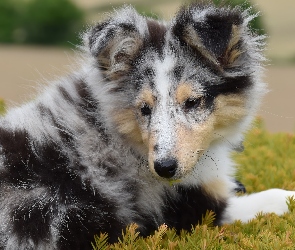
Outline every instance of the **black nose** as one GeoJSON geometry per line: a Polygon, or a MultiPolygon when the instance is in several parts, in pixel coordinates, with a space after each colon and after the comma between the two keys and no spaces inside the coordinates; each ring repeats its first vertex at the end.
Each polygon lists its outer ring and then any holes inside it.
{"type": "Polygon", "coordinates": [[[174,159],[166,159],[159,161],[155,161],[154,164],[154,168],[157,174],[162,177],[166,178],[170,178],[174,176],[177,168],[177,161],[174,159]]]}

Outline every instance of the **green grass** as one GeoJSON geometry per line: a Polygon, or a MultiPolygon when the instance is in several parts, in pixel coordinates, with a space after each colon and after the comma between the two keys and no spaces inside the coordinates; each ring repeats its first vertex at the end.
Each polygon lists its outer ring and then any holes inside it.
{"type": "Polygon", "coordinates": [[[233,156],[238,165],[239,170],[238,173],[238,178],[245,184],[248,191],[251,192],[261,191],[266,189],[275,187],[279,188],[295,190],[295,159],[294,155],[295,149],[295,138],[294,134],[282,133],[271,134],[264,129],[262,122],[258,120],[254,125],[254,128],[246,135],[246,139],[244,143],[245,151],[241,154],[236,154],[233,156]]]}
{"type": "MultiPolygon", "coordinates": [[[[242,223],[238,221],[233,224],[216,227],[211,226],[215,214],[209,213],[203,218],[203,223],[192,228],[192,232],[183,232],[179,237],[173,229],[169,229],[163,224],[155,234],[147,238],[142,238],[136,231],[136,225],[132,225],[126,229],[123,235],[123,239],[118,243],[113,245],[108,245],[106,241],[107,235],[103,234],[94,237],[93,244],[93,249],[145,249],[149,250],[156,249],[167,249],[171,250],[182,249],[221,249],[255,249],[259,250],[264,249],[294,249],[295,243],[295,200],[291,199],[288,202],[290,212],[282,216],[271,214],[264,215],[258,214],[256,218],[247,223],[242,223]]],[[[245,149],[244,153],[234,154],[233,157],[238,166],[238,178],[246,187],[249,193],[255,192],[275,187],[295,190],[295,170],[294,165],[295,139],[294,135],[285,133],[271,134],[264,129],[262,122],[259,119],[254,125],[252,130],[246,135],[246,139],[244,143],[245,149]]]]}
{"type": "Polygon", "coordinates": [[[3,100],[1,98],[0,100],[0,115],[3,114],[4,114],[5,110],[5,105],[3,100]]]}

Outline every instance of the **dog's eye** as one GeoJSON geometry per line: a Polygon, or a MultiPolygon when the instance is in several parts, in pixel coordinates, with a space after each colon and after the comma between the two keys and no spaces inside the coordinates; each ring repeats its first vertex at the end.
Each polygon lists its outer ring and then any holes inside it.
{"type": "Polygon", "coordinates": [[[192,109],[193,109],[197,108],[200,104],[201,102],[201,98],[188,98],[184,103],[184,109],[188,111],[192,109]]]}
{"type": "Polygon", "coordinates": [[[151,107],[147,104],[145,103],[141,108],[141,114],[144,116],[150,116],[152,112],[152,111],[151,107]]]}

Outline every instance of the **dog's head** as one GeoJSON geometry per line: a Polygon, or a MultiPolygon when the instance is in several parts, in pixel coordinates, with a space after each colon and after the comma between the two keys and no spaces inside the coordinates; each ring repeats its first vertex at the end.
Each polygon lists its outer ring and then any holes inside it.
{"type": "Polygon", "coordinates": [[[181,9],[170,23],[161,22],[141,16],[132,7],[125,7],[107,20],[99,24],[86,34],[86,43],[91,53],[96,59],[97,65],[101,70],[107,84],[111,86],[110,91],[114,98],[110,118],[116,130],[148,159],[150,169],[155,175],[170,179],[181,179],[194,168],[204,151],[208,150],[211,144],[219,140],[224,140],[236,131],[242,128],[253,112],[260,87],[259,77],[257,76],[262,58],[260,54],[261,41],[259,37],[252,35],[247,26],[250,18],[238,8],[233,9],[226,7],[219,8],[208,4],[192,4],[181,9]]]}

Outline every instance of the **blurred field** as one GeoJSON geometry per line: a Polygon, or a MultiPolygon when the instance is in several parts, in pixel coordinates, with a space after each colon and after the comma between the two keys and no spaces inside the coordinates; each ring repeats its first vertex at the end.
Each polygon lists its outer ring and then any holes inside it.
{"type": "MultiPolygon", "coordinates": [[[[266,29],[270,35],[268,49],[266,53],[271,65],[267,68],[265,81],[269,83],[269,87],[271,91],[266,97],[260,113],[266,123],[266,128],[272,132],[283,131],[295,132],[295,98],[292,96],[295,91],[295,64],[290,64],[295,58],[295,17],[294,13],[295,5],[295,0],[289,0],[274,1],[264,0],[256,0],[257,6],[261,11],[263,16],[266,29]]],[[[69,71],[69,65],[72,65],[74,61],[73,51],[61,48],[24,47],[16,46],[0,45],[0,98],[4,98],[8,106],[14,106],[29,100],[33,97],[36,92],[36,86],[45,82],[45,79],[50,80],[64,74],[69,71]]],[[[121,4],[123,0],[73,0],[86,10],[88,14],[88,20],[99,20],[101,17],[100,12],[108,10],[121,4]]],[[[127,3],[144,5],[147,11],[153,11],[157,14],[165,18],[169,19],[181,4],[181,2],[176,0],[162,0],[160,1],[152,0],[144,4],[142,1],[136,0],[127,3]]]]}

